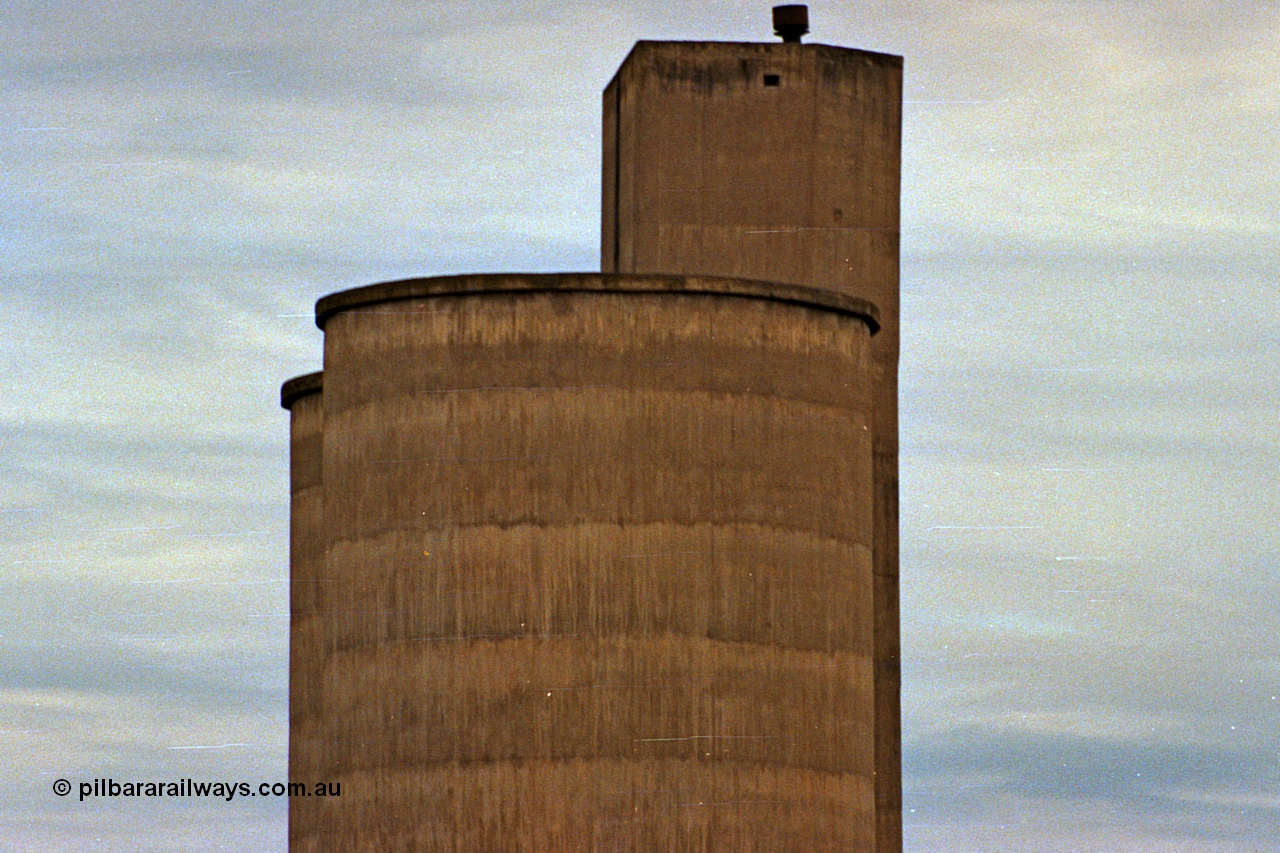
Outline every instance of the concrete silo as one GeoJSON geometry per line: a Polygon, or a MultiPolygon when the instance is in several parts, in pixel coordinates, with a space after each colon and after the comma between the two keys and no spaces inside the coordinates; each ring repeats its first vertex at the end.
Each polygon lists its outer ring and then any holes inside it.
{"type": "MultiPolygon", "coordinates": [[[[317,678],[323,659],[313,642],[319,626],[316,616],[318,578],[323,570],[325,553],[322,476],[321,472],[323,429],[322,374],[317,372],[290,379],[281,388],[281,404],[290,414],[290,484],[291,488],[290,585],[290,726],[289,775],[291,780],[300,781],[313,775],[318,756],[308,750],[321,745],[298,739],[294,734],[309,710],[317,707],[317,678]]],[[[305,825],[308,812],[305,799],[290,799],[290,825],[305,825]]]]}
{"type": "Polygon", "coordinates": [[[291,779],[342,783],[342,797],[292,800],[289,838],[293,850],[899,850],[896,566],[896,262],[900,59],[812,44],[639,43],[605,94],[603,274],[447,276],[386,283],[330,295],[316,305],[325,334],[323,392],[317,375],[287,382],[282,396],[293,417],[293,651],[291,661],[291,779]]]}

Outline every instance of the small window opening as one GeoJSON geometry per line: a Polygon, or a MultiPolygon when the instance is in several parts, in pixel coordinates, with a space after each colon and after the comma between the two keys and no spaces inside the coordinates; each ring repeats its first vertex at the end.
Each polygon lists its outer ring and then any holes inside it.
{"type": "Polygon", "coordinates": [[[765,74],[763,78],[764,86],[769,87],[776,87],[780,85],[780,75],[776,74],[765,74]]]}

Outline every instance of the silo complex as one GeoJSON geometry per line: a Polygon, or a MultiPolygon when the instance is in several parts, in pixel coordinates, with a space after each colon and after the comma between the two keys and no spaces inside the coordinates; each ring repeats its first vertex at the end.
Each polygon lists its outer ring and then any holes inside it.
{"type": "Polygon", "coordinates": [[[464,275],[391,282],[333,294],[316,304],[324,339],[324,372],[287,382],[281,397],[292,413],[293,539],[290,779],[341,784],[342,796],[291,800],[290,849],[360,851],[899,851],[896,562],[896,302],[899,58],[814,45],[639,43],[605,94],[604,273],[464,275]]]}

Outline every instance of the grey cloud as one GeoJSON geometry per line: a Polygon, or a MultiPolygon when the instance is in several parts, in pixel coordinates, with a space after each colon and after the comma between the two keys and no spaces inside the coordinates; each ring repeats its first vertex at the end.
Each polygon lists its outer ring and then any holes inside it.
{"type": "MultiPolygon", "coordinates": [[[[213,435],[180,439],[154,433],[142,436],[88,425],[32,425],[0,428],[0,452],[4,452],[9,463],[4,478],[39,478],[49,493],[57,496],[59,510],[90,513],[104,501],[117,501],[129,495],[136,506],[145,506],[150,513],[178,507],[212,509],[220,506],[232,512],[271,509],[274,518],[288,515],[275,500],[265,499],[258,490],[264,483],[287,484],[287,439],[272,434],[256,440],[245,436],[213,435]]],[[[262,407],[278,402],[268,390],[260,394],[262,407]]]]}
{"type": "MultiPolygon", "coordinates": [[[[386,62],[380,73],[370,73],[363,62],[335,63],[334,57],[279,47],[255,47],[229,51],[193,49],[190,53],[156,51],[85,58],[11,60],[0,64],[0,74],[19,84],[63,93],[80,90],[87,95],[100,91],[127,91],[137,100],[148,98],[171,100],[203,115],[234,110],[237,105],[261,100],[326,102],[369,110],[374,104],[423,112],[462,105],[488,109],[504,109],[513,104],[513,93],[418,69],[412,50],[404,49],[401,62],[386,62]]],[[[283,126],[268,128],[267,132],[298,133],[312,128],[283,126]]]]}
{"type": "MultiPolygon", "coordinates": [[[[989,815],[1000,797],[1036,799],[1057,798],[1122,802],[1153,826],[1186,812],[1188,793],[1225,794],[1273,787],[1276,777],[1274,757],[1253,751],[1209,750],[1185,744],[1004,731],[968,727],[933,736],[927,743],[906,744],[907,770],[917,790],[907,795],[913,802],[939,809],[989,815]],[[972,775],[1000,781],[966,790],[938,790],[928,782],[931,775],[972,775]]],[[[1228,828],[1234,820],[1214,829],[1214,818],[1236,817],[1239,810],[1229,802],[1214,807],[1209,796],[1195,808],[1200,813],[1196,836],[1215,838],[1247,838],[1264,828],[1280,829],[1280,801],[1245,808],[1249,828],[1228,828]]]]}
{"type": "MultiPolygon", "coordinates": [[[[246,712],[265,715],[287,707],[287,667],[281,663],[287,656],[287,642],[253,643],[257,648],[246,648],[246,641],[230,642],[231,638],[277,637],[287,632],[287,603],[279,592],[251,602],[239,594],[197,592],[198,601],[181,602],[185,595],[152,602],[153,609],[132,614],[98,614],[91,620],[83,610],[92,606],[82,601],[83,591],[46,583],[37,590],[15,590],[10,583],[4,591],[26,606],[21,613],[9,612],[0,614],[13,629],[22,632],[23,640],[8,646],[1,660],[8,690],[90,692],[105,698],[120,696],[173,703],[219,713],[246,712]],[[71,593],[66,608],[55,613],[33,612],[30,605],[58,592],[71,593]],[[218,623],[224,645],[236,651],[210,658],[210,651],[218,645],[207,626],[218,623]],[[199,633],[184,635],[179,633],[184,619],[201,624],[199,633]],[[75,656],[49,656],[49,649],[66,649],[74,639],[75,656]]],[[[137,596],[109,595],[103,600],[137,604],[137,596]]],[[[185,589],[200,589],[200,584],[188,584],[185,589]]]]}

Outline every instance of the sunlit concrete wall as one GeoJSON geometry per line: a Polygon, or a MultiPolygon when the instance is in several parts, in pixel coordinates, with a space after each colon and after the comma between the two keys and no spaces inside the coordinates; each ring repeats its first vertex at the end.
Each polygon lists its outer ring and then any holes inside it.
{"type": "Polygon", "coordinates": [[[878,312],[863,298],[793,285],[700,277],[570,274],[465,276],[390,283],[328,296],[316,307],[325,335],[323,392],[293,402],[295,469],[295,536],[318,536],[324,558],[295,542],[294,582],[316,572],[310,591],[295,591],[291,776],[342,783],[342,797],[308,801],[291,812],[290,843],[294,850],[874,850],[877,745],[874,439],[879,376],[871,353],[878,312]],[[300,486],[321,469],[322,498],[299,501],[300,486]],[[321,465],[314,465],[314,427],[323,401],[321,465]]]}

